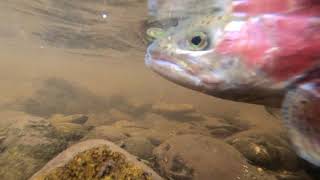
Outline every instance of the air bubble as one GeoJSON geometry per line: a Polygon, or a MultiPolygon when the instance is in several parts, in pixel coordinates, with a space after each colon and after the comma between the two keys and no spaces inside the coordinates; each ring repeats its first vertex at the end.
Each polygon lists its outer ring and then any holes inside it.
{"type": "Polygon", "coordinates": [[[105,19],[109,17],[107,16],[109,16],[107,12],[102,12],[101,15],[102,19],[105,19]]]}

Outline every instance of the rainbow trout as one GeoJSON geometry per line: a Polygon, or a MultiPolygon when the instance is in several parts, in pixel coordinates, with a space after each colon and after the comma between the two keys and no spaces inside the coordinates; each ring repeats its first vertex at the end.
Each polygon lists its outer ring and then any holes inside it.
{"type": "Polygon", "coordinates": [[[182,86],[220,98],[243,102],[259,104],[276,107],[282,107],[283,120],[296,151],[301,157],[316,165],[320,166],[320,30],[320,3],[313,0],[242,0],[233,2],[232,13],[227,13],[221,16],[207,16],[188,21],[168,31],[165,36],[156,40],[148,47],[145,62],[148,67],[165,78],[182,86]]]}

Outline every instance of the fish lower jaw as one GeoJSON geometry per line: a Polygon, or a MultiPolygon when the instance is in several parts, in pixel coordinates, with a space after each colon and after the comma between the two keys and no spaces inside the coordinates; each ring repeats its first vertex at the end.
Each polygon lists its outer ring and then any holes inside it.
{"type": "Polygon", "coordinates": [[[203,86],[203,83],[201,79],[191,74],[186,70],[182,68],[178,65],[172,62],[164,60],[158,59],[156,60],[146,57],[145,63],[147,67],[148,67],[161,76],[166,79],[180,85],[188,88],[197,90],[201,90],[203,86]]]}

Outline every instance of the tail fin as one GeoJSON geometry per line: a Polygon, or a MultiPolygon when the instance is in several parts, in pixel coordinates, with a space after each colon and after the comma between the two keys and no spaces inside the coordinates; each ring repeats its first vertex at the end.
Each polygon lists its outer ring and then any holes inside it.
{"type": "Polygon", "coordinates": [[[320,80],[315,80],[311,82],[306,82],[297,86],[293,89],[288,92],[285,98],[283,105],[283,118],[288,130],[292,143],[296,150],[299,155],[304,159],[317,166],[320,166],[320,80]]]}

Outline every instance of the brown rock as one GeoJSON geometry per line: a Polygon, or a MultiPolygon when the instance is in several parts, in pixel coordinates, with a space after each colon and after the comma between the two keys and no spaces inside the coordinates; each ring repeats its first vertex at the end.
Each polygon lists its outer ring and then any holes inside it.
{"type": "Polygon", "coordinates": [[[67,116],[60,114],[57,114],[53,115],[53,116],[49,118],[50,123],[54,124],[61,123],[69,123],[82,124],[86,123],[87,119],[88,121],[88,116],[82,115],[84,114],[67,115],[67,116]]]}
{"type": "Polygon", "coordinates": [[[142,159],[148,160],[149,159],[152,157],[152,152],[155,146],[150,142],[150,140],[144,137],[129,137],[123,141],[123,148],[132,154],[142,159]]]}
{"type": "Polygon", "coordinates": [[[129,109],[130,112],[134,114],[139,115],[144,114],[146,112],[150,111],[151,107],[151,104],[141,100],[142,99],[138,98],[140,99],[132,98],[128,100],[128,104],[131,109],[129,109]]]}
{"type": "Polygon", "coordinates": [[[109,126],[99,126],[90,131],[86,137],[84,138],[87,139],[101,139],[108,140],[114,142],[118,142],[123,140],[127,138],[127,136],[119,129],[115,127],[109,126]]]}
{"type": "Polygon", "coordinates": [[[298,171],[300,172],[292,172],[285,171],[278,173],[276,176],[277,180],[312,180],[312,178],[311,178],[304,172],[298,171]]]}
{"type": "Polygon", "coordinates": [[[150,130],[144,132],[143,136],[145,136],[149,138],[154,142],[162,142],[168,139],[177,135],[188,134],[200,134],[209,135],[208,131],[197,124],[193,124],[185,122],[179,122],[170,120],[160,115],[150,113],[145,116],[144,120],[139,123],[142,124],[150,130]]]}
{"type": "Polygon", "coordinates": [[[156,113],[171,114],[176,114],[183,113],[185,114],[195,112],[195,107],[193,105],[189,104],[173,104],[161,103],[157,103],[152,105],[152,109],[151,110],[156,113]]]}
{"type": "Polygon", "coordinates": [[[52,125],[58,134],[64,137],[65,137],[70,140],[78,140],[85,136],[88,132],[88,129],[82,125],[71,123],[58,123],[56,124],[52,124],[52,125]]]}
{"type": "Polygon", "coordinates": [[[95,127],[100,126],[110,125],[115,122],[113,121],[115,120],[112,120],[109,113],[91,113],[89,114],[88,115],[89,119],[88,120],[85,124],[87,126],[91,126],[95,127]]]}
{"type": "Polygon", "coordinates": [[[250,163],[270,169],[274,170],[277,169],[295,170],[299,169],[299,159],[294,150],[290,146],[289,142],[282,134],[278,134],[273,132],[267,132],[255,130],[250,130],[235,135],[227,139],[227,142],[233,146],[239,151],[248,159],[250,163]]]}
{"type": "Polygon", "coordinates": [[[61,136],[57,136],[55,129],[51,126],[47,119],[42,118],[19,112],[7,112],[4,114],[1,113],[0,125],[5,125],[0,127],[0,133],[3,138],[0,144],[0,179],[8,180],[15,179],[25,179],[31,176],[49,160],[66,148],[69,142],[65,138],[61,138],[61,136]]]}
{"type": "Polygon", "coordinates": [[[0,145],[6,138],[6,136],[0,136],[0,145]]]}
{"type": "Polygon", "coordinates": [[[112,109],[109,111],[110,117],[110,119],[114,121],[127,120],[133,120],[134,118],[130,115],[121,111],[120,111],[116,109],[112,109]]]}
{"type": "Polygon", "coordinates": [[[245,158],[236,150],[231,146],[219,140],[207,136],[197,135],[180,135],[182,136],[177,136],[166,141],[154,150],[154,153],[156,157],[157,164],[162,175],[172,179],[200,180],[225,179],[266,179],[275,180],[273,176],[258,172],[258,170],[247,163],[245,158]]]}
{"type": "Polygon", "coordinates": [[[233,123],[224,119],[217,118],[213,117],[205,117],[206,120],[204,121],[199,122],[200,125],[203,126],[208,129],[208,130],[213,137],[218,138],[225,138],[230,136],[234,134],[245,130],[248,128],[247,125],[242,124],[238,123],[233,123]]]}

